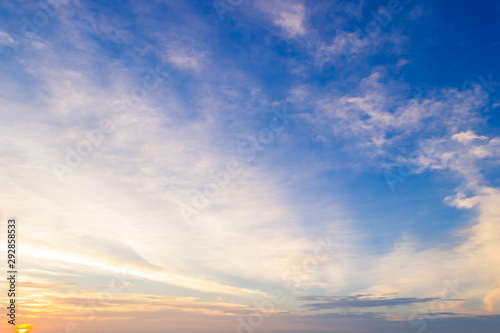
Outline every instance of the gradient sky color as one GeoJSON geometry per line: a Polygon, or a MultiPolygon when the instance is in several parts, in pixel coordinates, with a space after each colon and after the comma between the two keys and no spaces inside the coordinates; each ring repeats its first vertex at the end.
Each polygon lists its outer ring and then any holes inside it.
{"type": "MultiPolygon", "coordinates": [[[[418,333],[494,332],[500,326],[500,61],[500,3],[496,1],[365,0],[353,1],[294,0],[136,1],[26,0],[0,3],[0,225],[10,217],[18,218],[20,270],[18,324],[28,324],[32,333],[162,333],[269,332],[308,333],[333,332],[418,333]]],[[[0,304],[8,304],[6,280],[0,284],[0,304]]],[[[15,332],[2,314],[1,332],[15,332]]],[[[1,231],[2,259],[6,257],[5,231],[1,231]]]]}

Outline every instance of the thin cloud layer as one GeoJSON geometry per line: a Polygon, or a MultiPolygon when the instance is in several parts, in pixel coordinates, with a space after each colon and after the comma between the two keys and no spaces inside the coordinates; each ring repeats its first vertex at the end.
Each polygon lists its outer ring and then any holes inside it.
{"type": "Polygon", "coordinates": [[[373,295],[355,295],[353,296],[307,296],[297,297],[297,300],[310,302],[315,301],[320,301],[323,303],[309,303],[303,306],[313,310],[336,309],[364,308],[379,307],[385,306],[386,307],[390,307],[420,303],[425,303],[437,300],[437,298],[400,298],[378,297],[373,297],[373,295]]]}

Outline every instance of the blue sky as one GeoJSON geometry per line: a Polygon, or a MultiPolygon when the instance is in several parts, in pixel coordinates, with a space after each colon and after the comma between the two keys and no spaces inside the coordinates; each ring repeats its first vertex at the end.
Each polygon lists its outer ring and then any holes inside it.
{"type": "Polygon", "coordinates": [[[20,324],[30,324],[33,332],[81,331],[132,332],[241,332],[247,330],[267,332],[446,332],[489,332],[498,325],[500,312],[499,249],[500,66],[497,60],[500,47],[500,5],[493,1],[304,1],[296,0],[168,1],[107,1],[46,0],[0,3],[1,195],[1,219],[19,218],[24,288],[20,324]],[[259,305],[271,301],[272,309],[259,305]]]}

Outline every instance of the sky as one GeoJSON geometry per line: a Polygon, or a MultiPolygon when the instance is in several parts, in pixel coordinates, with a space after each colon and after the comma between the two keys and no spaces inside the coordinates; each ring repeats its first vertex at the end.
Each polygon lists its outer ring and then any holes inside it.
{"type": "MultiPolygon", "coordinates": [[[[156,0],[138,1],[23,0],[0,2],[0,207],[2,263],[7,261],[7,219],[18,220],[18,285],[16,326],[8,324],[4,309],[1,332],[16,332],[23,327],[34,333],[202,333],[257,332],[318,333],[322,332],[429,333],[493,332],[500,324],[500,62],[500,5],[499,1],[361,0],[357,1],[317,0],[156,0]]],[[[2,277],[0,303],[8,304],[8,282],[2,277]]]]}

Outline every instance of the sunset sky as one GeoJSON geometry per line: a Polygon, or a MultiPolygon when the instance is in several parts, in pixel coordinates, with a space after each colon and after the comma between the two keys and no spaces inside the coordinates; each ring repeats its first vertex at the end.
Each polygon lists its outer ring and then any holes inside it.
{"type": "MultiPolygon", "coordinates": [[[[231,333],[235,332],[312,333],[328,332],[429,333],[495,332],[500,325],[500,5],[499,1],[363,0],[148,0],[144,1],[23,0],[0,2],[0,211],[2,276],[6,276],[6,220],[17,218],[19,274],[16,323],[35,333],[231,333]]],[[[7,324],[8,282],[2,277],[0,299],[3,308],[0,332],[13,332],[23,328],[7,324]]]]}

